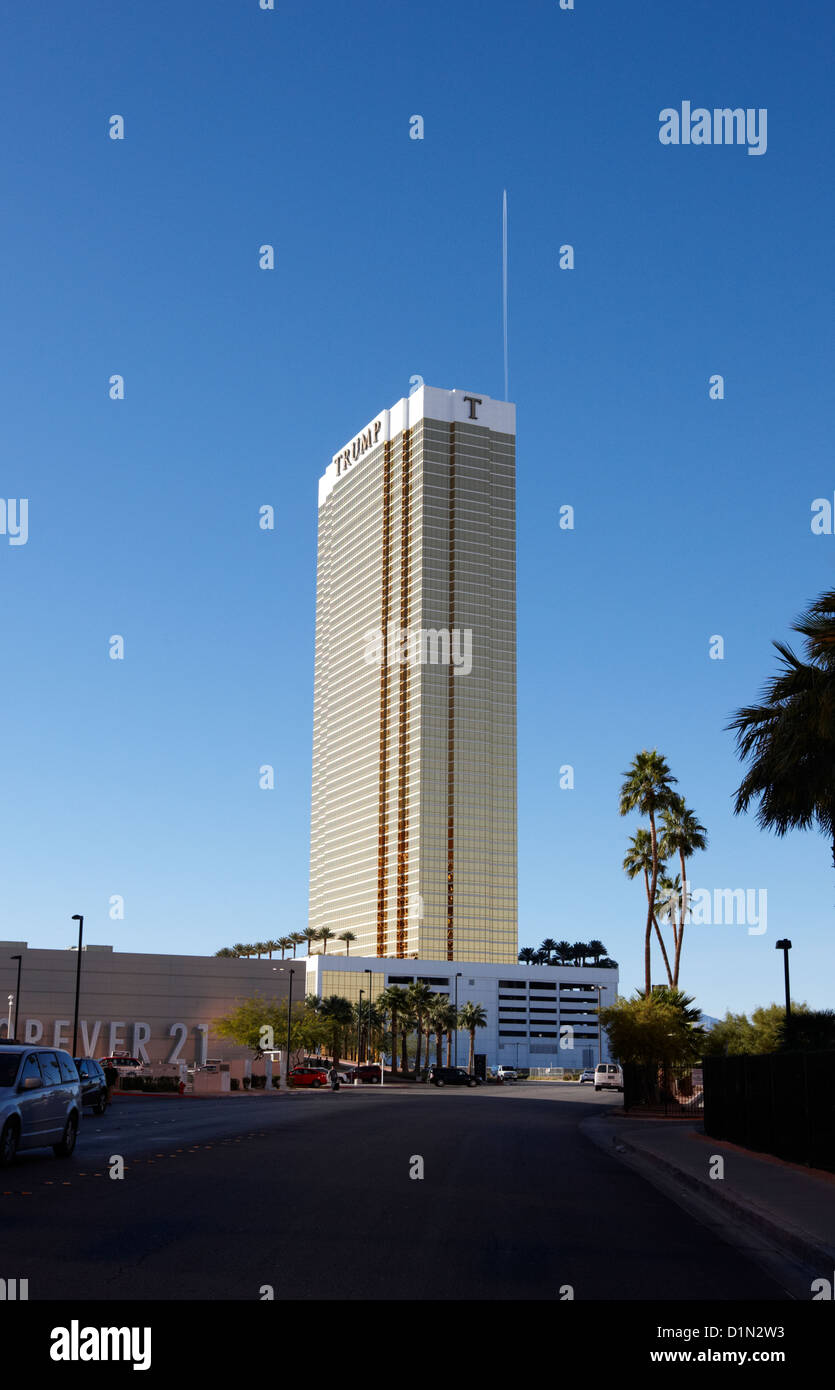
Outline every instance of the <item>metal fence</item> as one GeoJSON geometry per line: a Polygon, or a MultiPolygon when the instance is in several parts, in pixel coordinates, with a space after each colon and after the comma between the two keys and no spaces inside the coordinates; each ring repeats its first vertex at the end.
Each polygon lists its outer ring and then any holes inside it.
{"type": "Polygon", "coordinates": [[[834,1053],[830,1051],[707,1058],[704,1064],[705,1087],[704,1126],[707,1135],[792,1161],[835,1172],[835,1084],[833,1080],[834,1053]]]}
{"type": "Polygon", "coordinates": [[[624,1111],[671,1117],[701,1116],[703,1101],[703,1084],[701,1068],[678,1064],[650,1063],[648,1064],[623,1064],[624,1090],[624,1111]]]}

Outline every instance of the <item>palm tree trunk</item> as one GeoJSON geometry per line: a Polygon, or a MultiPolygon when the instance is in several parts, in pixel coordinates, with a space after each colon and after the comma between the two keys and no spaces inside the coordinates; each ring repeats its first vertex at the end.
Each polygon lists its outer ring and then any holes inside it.
{"type": "Polygon", "coordinates": [[[446,1066],[449,1067],[451,1063],[452,1039],[452,1032],[448,1031],[446,1035],[446,1066]]]}
{"type": "Polygon", "coordinates": [[[415,1078],[417,1078],[420,1072],[420,1067],[423,1033],[422,1022],[422,1018],[418,1017],[417,1022],[417,1041],[415,1063],[415,1078]]]}
{"type": "Polygon", "coordinates": [[[681,880],[682,886],[681,910],[674,962],[674,973],[673,984],[677,989],[679,982],[680,960],[683,941],[685,910],[686,911],[687,892],[685,858],[680,851],[681,880]]]}
{"type": "MultiPolygon", "coordinates": [[[[673,979],[664,941],[656,918],[653,912],[653,920],[656,932],[661,949],[668,978],[668,982],[672,987],[673,979]]],[[[649,901],[650,890],[649,882],[646,870],[644,868],[644,875],[645,887],[649,901]]],[[[674,925],[674,939],[677,939],[674,925]]]]}
{"type": "Polygon", "coordinates": [[[391,1027],[392,1041],[392,1053],[391,1072],[392,1076],[396,1075],[398,1070],[397,1045],[398,1028],[397,1027],[397,1015],[396,1011],[392,1011],[392,1023],[391,1027]]]}
{"type": "Polygon", "coordinates": [[[651,980],[651,939],[652,925],[654,918],[654,907],[659,869],[658,856],[657,833],[654,812],[650,810],[651,841],[652,853],[652,872],[645,937],[645,994],[648,999],[651,994],[652,985],[651,980]]]}
{"type": "Polygon", "coordinates": [[[470,1031],[470,1040],[468,1064],[468,1071],[472,1074],[474,1063],[475,1030],[473,1027],[470,1031]]]}
{"type": "Polygon", "coordinates": [[[401,1037],[401,1068],[403,1076],[407,1078],[408,1072],[408,1030],[405,1026],[401,1037]]]}
{"type": "Polygon", "coordinates": [[[442,1065],[442,1058],[443,1034],[442,1029],[436,1032],[436,1062],[439,1067],[442,1065]]]}

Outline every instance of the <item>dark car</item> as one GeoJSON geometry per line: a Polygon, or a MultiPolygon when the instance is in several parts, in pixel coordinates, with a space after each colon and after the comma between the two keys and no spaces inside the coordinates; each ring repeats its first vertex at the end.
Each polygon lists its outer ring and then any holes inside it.
{"type": "Polygon", "coordinates": [[[74,1058],[81,1085],[81,1096],[82,1106],[91,1106],[96,1115],[103,1115],[108,1105],[108,1088],[104,1071],[99,1062],[91,1058],[74,1058]]]}
{"type": "Polygon", "coordinates": [[[379,1083],[381,1078],[381,1073],[379,1065],[375,1064],[362,1064],[358,1067],[354,1067],[348,1070],[345,1077],[348,1084],[352,1084],[355,1079],[363,1083],[379,1083]]]}
{"type": "Polygon", "coordinates": [[[454,1085],[464,1085],[475,1088],[479,1083],[479,1079],[462,1067],[447,1067],[434,1065],[429,1069],[428,1081],[435,1086],[454,1085]]]}
{"type": "Polygon", "coordinates": [[[328,1084],[328,1071],[320,1067],[297,1066],[290,1071],[289,1082],[290,1086],[306,1086],[314,1088],[319,1088],[328,1084]]]}

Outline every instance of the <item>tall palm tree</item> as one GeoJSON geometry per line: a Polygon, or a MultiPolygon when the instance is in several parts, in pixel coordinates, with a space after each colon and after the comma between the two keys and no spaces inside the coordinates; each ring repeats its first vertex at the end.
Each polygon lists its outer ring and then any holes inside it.
{"type": "Polygon", "coordinates": [[[296,958],[296,950],[299,945],[303,944],[306,940],[305,934],[302,932],[295,932],[290,934],[289,939],[293,949],[293,958],[296,958]]]}
{"type": "Polygon", "coordinates": [[[323,954],[326,954],[328,941],[333,938],[335,934],[332,929],[331,929],[326,926],[320,929],[317,934],[317,939],[323,941],[323,954]]]}
{"type": "MultiPolygon", "coordinates": [[[[648,901],[650,893],[650,876],[652,869],[652,845],[650,832],[643,828],[639,828],[628,844],[627,852],[623,861],[623,868],[629,878],[634,879],[638,874],[642,874],[648,901]]],[[[662,954],[669,984],[674,983],[665,943],[658,922],[658,912],[653,910],[653,923],[662,954]]],[[[658,861],[659,874],[663,874],[666,865],[662,859],[658,861]]],[[[674,924],[674,945],[676,929],[674,924]]]]}
{"type": "Polygon", "coordinates": [[[333,1066],[337,1067],[345,1043],[347,1031],[352,1028],[354,1017],[354,1010],[350,1001],[340,996],[333,995],[325,998],[318,1002],[317,1013],[327,1025],[327,1039],[333,1066]]]}
{"type": "Polygon", "coordinates": [[[357,940],[356,934],[350,931],[343,931],[338,938],[346,943],[346,957],[348,957],[350,953],[350,943],[357,940]]]}
{"type": "Polygon", "coordinates": [[[290,936],[282,936],[273,943],[275,949],[280,949],[281,953],[281,959],[284,960],[286,955],[286,951],[291,948],[293,942],[290,936]]]}
{"type": "Polygon", "coordinates": [[[619,812],[624,816],[636,811],[650,820],[652,864],[645,933],[645,993],[648,998],[651,991],[651,937],[659,869],[659,854],[656,816],[670,806],[673,793],[674,778],[664,757],[655,750],[645,750],[638,753],[625,773],[619,800],[619,812]]]}
{"type": "Polygon", "coordinates": [[[545,955],[545,963],[551,964],[551,958],[557,948],[557,944],[552,938],[545,938],[541,944],[540,951],[545,955]]]}
{"type": "Polygon", "coordinates": [[[532,963],[536,956],[536,952],[533,948],[525,947],[519,951],[518,956],[519,961],[523,963],[532,963]]]}
{"type": "MultiPolygon", "coordinates": [[[[442,1066],[442,1056],[443,1036],[450,1026],[450,1011],[457,1017],[456,1011],[449,1004],[448,996],[439,993],[434,999],[427,1016],[430,1032],[434,1033],[436,1044],[436,1065],[442,1066]]],[[[427,1063],[429,1054],[429,1040],[427,1036],[427,1063]]]]}
{"type": "Polygon", "coordinates": [[[835,865],[835,589],[822,594],[792,625],[792,630],[803,636],[807,661],[802,662],[785,642],[773,642],[783,669],[764,686],[763,703],[739,709],[728,728],[735,731],[739,757],[750,765],[736,793],[735,814],[747,812],[756,801],[758,824],[782,837],[791,829],[816,828],[828,837],[835,865]]]}
{"type": "Polygon", "coordinates": [[[487,1027],[487,1014],[482,1004],[469,1001],[462,1006],[459,1012],[459,1027],[469,1032],[470,1042],[469,1051],[468,1070],[472,1075],[474,1064],[474,1054],[476,1029],[487,1027]]]}
{"type": "Polygon", "coordinates": [[[441,1034],[446,1036],[446,1058],[445,1065],[450,1067],[453,1045],[453,1035],[457,1028],[458,1015],[454,1005],[447,1000],[442,1000],[434,1014],[434,1020],[436,1028],[440,1027],[441,1034]]]}
{"type": "Polygon", "coordinates": [[[312,949],[313,942],[317,940],[319,935],[317,929],[310,927],[304,929],[302,934],[307,944],[308,955],[313,954],[312,949]]]}
{"type": "Polygon", "coordinates": [[[555,952],[556,959],[559,964],[564,964],[572,959],[572,944],[565,940],[562,940],[556,943],[555,952]]]}
{"type": "Polygon", "coordinates": [[[686,861],[696,851],[707,850],[707,829],[699,822],[694,812],[688,808],[680,795],[674,795],[670,806],[662,811],[662,833],[660,853],[665,860],[675,854],[679,855],[681,889],[683,893],[675,951],[672,985],[677,988],[679,981],[680,961],[686,912],[687,884],[686,861]]]}
{"type": "Polygon", "coordinates": [[[392,1048],[392,1075],[396,1075],[398,1062],[397,1053],[397,1046],[399,1026],[400,1021],[408,1016],[408,999],[406,991],[402,986],[390,985],[382,992],[377,1002],[381,1010],[389,1015],[391,1020],[392,1048]]]}
{"type": "Polygon", "coordinates": [[[410,1011],[414,1017],[417,1030],[417,1048],[415,1066],[415,1078],[419,1077],[420,1071],[423,1031],[425,1024],[425,1020],[435,994],[428,984],[418,982],[409,986],[407,992],[410,1011]]]}

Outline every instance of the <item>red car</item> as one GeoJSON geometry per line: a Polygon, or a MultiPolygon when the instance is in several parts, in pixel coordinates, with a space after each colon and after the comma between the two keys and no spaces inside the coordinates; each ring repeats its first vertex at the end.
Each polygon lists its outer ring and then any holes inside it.
{"type": "Polygon", "coordinates": [[[289,1081],[291,1086],[309,1086],[315,1088],[326,1086],[328,1082],[328,1073],[326,1069],[318,1067],[296,1066],[290,1073],[289,1081]]]}

